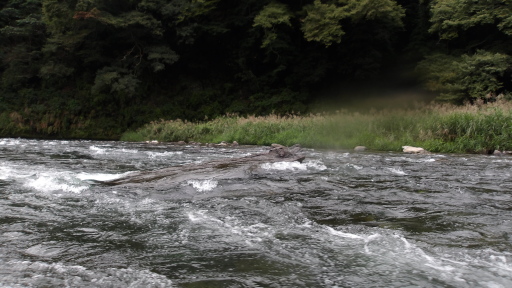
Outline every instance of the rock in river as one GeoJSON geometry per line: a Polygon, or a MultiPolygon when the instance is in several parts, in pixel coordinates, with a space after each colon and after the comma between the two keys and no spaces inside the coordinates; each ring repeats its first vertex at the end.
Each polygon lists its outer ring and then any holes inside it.
{"type": "Polygon", "coordinates": [[[273,144],[269,152],[236,158],[217,160],[205,163],[176,166],[154,171],[148,171],[136,172],[122,178],[103,182],[104,184],[113,186],[116,185],[151,182],[161,180],[167,184],[176,184],[190,179],[203,178],[214,178],[217,176],[222,176],[230,173],[238,175],[245,173],[244,167],[249,167],[265,163],[274,162],[291,162],[295,161],[302,162],[306,156],[300,155],[301,147],[297,145],[287,147],[277,144],[273,144]]]}

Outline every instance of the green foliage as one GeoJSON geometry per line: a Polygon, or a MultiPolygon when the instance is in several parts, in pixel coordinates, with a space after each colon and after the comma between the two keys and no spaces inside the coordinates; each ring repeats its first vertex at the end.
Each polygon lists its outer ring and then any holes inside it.
{"type": "Polygon", "coordinates": [[[440,92],[442,97],[441,99],[452,101],[461,102],[469,99],[474,100],[480,98],[492,98],[503,92],[503,85],[505,72],[512,66],[512,59],[509,55],[482,51],[478,51],[472,55],[465,54],[460,57],[450,56],[439,54],[430,56],[419,64],[417,69],[424,77],[427,87],[433,91],[440,92]]]}
{"type": "MultiPolygon", "coordinates": [[[[105,125],[104,134],[113,135],[124,129],[133,129],[147,122],[162,118],[195,120],[211,119],[230,112],[244,116],[254,114],[258,115],[307,113],[309,104],[343,84],[358,79],[384,76],[419,63],[417,70],[432,90],[453,101],[476,100],[486,96],[511,95],[512,15],[510,1],[500,0],[474,1],[464,0],[424,1],[384,0],[256,0],[238,1],[216,0],[25,0],[5,0],[0,3],[0,105],[2,111],[17,113],[24,119],[34,118],[38,125],[23,126],[35,133],[62,135],[83,129],[85,136],[91,124],[105,125]]],[[[262,134],[267,127],[274,134],[293,138],[290,132],[259,124],[246,127],[262,134]]],[[[372,145],[384,147],[389,139],[384,136],[374,141],[372,145]]],[[[358,129],[371,129],[353,124],[358,129]]]]}
{"type": "Polygon", "coordinates": [[[37,77],[38,65],[42,54],[38,51],[45,38],[45,27],[40,15],[41,5],[40,1],[32,0],[26,1],[10,0],[0,7],[0,75],[1,83],[0,87],[4,89],[0,93],[20,89],[29,85],[37,77]]]}
{"type": "Polygon", "coordinates": [[[340,24],[340,20],[347,17],[348,13],[343,9],[333,4],[324,4],[319,0],[315,0],[313,4],[305,7],[306,15],[307,15],[303,21],[302,29],[305,39],[309,41],[315,41],[323,43],[325,46],[329,46],[334,43],[340,43],[341,37],[345,34],[340,24]]]}
{"type": "Polygon", "coordinates": [[[431,23],[430,32],[437,35],[444,45],[438,45],[439,49],[435,51],[423,61],[419,63],[418,68],[431,90],[442,93],[440,99],[459,103],[466,100],[473,101],[481,97],[487,101],[499,94],[507,94],[512,87],[512,80],[509,74],[512,67],[510,46],[512,42],[512,31],[510,27],[512,11],[512,2],[501,0],[475,1],[465,0],[437,0],[431,2],[431,23]]]}
{"type": "Polygon", "coordinates": [[[402,19],[405,14],[405,10],[394,1],[390,0],[367,0],[361,1],[357,0],[343,0],[337,1],[337,5],[333,3],[324,4],[319,0],[315,0],[312,5],[308,5],[304,7],[307,16],[304,18],[302,28],[306,40],[320,42],[327,46],[332,44],[341,42],[341,38],[345,33],[340,23],[343,20],[350,20],[350,22],[358,24],[370,21],[374,21],[393,29],[397,27],[403,27],[402,19]]]}
{"type": "Polygon", "coordinates": [[[282,89],[284,90],[271,91],[264,93],[258,93],[250,96],[250,100],[255,104],[251,107],[252,112],[259,114],[265,114],[265,112],[270,111],[274,113],[282,115],[287,114],[287,112],[300,113],[306,112],[306,108],[303,103],[305,100],[305,96],[297,92],[290,89],[282,89]]]}
{"type": "Polygon", "coordinates": [[[148,32],[156,36],[162,36],[164,31],[161,27],[161,23],[155,18],[148,14],[137,11],[131,11],[117,15],[113,15],[109,13],[105,12],[99,12],[94,18],[104,24],[112,26],[118,29],[125,29],[130,28],[133,30],[139,29],[143,29],[144,32],[148,33],[148,32]]]}
{"type": "Polygon", "coordinates": [[[177,23],[183,22],[196,17],[207,14],[215,8],[219,0],[184,0],[180,1],[174,1],[177,3],[171,3],[167,4],[164,8],[164,14],[173,14],[177,15],[176,22],[177,23]]]}
{"type": "Polygon", "coordinates": [[[127,70],[122,68],[112,67],[105,67],[97,72],[96,78],[94,84],[92,87],[92,93],[96,94],[103,92],[118,93],[125,94],[130,96],[134,95],[138,86],[140,82],[136,77],[127,70]]]}
{"type": "Polygon", "coordinates": [[[287,6],[281,3],[276,2],[272,2],[265,6],[254,19],[253,27],[260,27],[264,28],[265,34],[261,47],[265,48],[270,46],[277,40],[278,35],[276,31],[278,26],[281,25],[291,26],[290,20],[292,15],[287,6]]]}
{"type": "Polygon", "coordinates": [[[473,55],[462,55],[462,58],[460,62],[457,66],[458,72],[457,79],[461,86],[465,88],[465,92],[473,99],[481,97],[492,96],[498,95],[503,87],[503,78],[506,70],[510,68],[512,64],[512,57],[506,54],[494,53],[483,51],[478,51],[473,55]]]}
{"type": "Polygon", "coordinates": [[[491,25],[495,26],[505,34],[512,36],[511,16],[512,14],[512,2],[505,0],[489,0],[483,1],[461,0],[434,0],[432,3],[432,15],[431,20],[432,24],[430,31],[434,33],[439,33],[440,39],[452,39],[458,37],[460,33],[467,30],[472,27],[486,25],[491,25]]]}
{"type": "Polygon", "coordinates": [[[510,141],[512,134],[512,111],[503,109],[499,107],[485,107],[477,111],[457,111],[453,113],[438,116],[435,122],[432,122],[430,128],[433,133],[432,139],[427,142],[435,147],[425,146],[434,151],[462,153],[488,153],[497,150],[508,150],[512,148],[510,141]],[[432,141],[437,139],[437,143],[432,141]]]}
{"type": "Polygon", "coordinates": [[[179,120],[154,122],[134,131],[126,132],[121,139],[127,141],[157,140],[162,141],[197,141],[205,143],[217,143],[221,141],[236,141],[241,144],[268,145],[272,143],[279,143],[285,145],[300,144],[307,147],[322,148],[336,148],[351,149],[356,146],[363,145],[371,149],[385,151],[401,151],[404,145],[419,146],[433,152],[480,153],[497,150],[512,150],[512,105],[506,101],[498,104],[480,107],[472,106],[457,107],[453,106],[434,106],[417,110],[387,110],[362,114],[345,112],[327,115],[288,116],[282,117],[275,115],[260,117],[247,117],[227,116],[208,121],[195,123],[179,120]]]}
{"type": "MultiPolygon", "coordinates": [[[[0,33],[7,37],[18,38],[26,38],[34,36],[34,32],[44,27],[39,15],[35,14],[30,14],[23,18],[14,21],[13,25],[7,25],[0,29],[0,33]]],[[[17,11],[11,8],[12,9],[5,9],[1,10],[4,17],[15,16],[17,15],[17,11]]]]}
{"type": "Polygon", "coordinates": [[[281,3],[276,2],[272,2],[265,6],[254,19],[254,26],[257,27],[259,26],[267,29],[271,29],[277,25],[284,24],[291,27],[290,19],[292,15],[291,14],[287,6],[281,3]]]}
{"type": "Polygon", "coordinates": [[[66,1],[54,0],[42,0],[42,18],[46,26],[47,31],[53,34],[62,34],[67,32],[72,24],[74,11],[71,8],[66,1]]]}
{"type": "Polygon", "coordinates": [[[44,79],[48,79],[54,77],[64,77],[68,76],[72,74],[75,68],[67,67],[62,64],[52,62],[54,61],[49,61],[40,68],[40,74],[39,72],[40,77],[44,79]]]}
{"type": "Polygon", "coordinates": [[[396,1],[390,0],[340,0],[339,2],[345,5],[344,9],[349,14],[351,19],[355,22],[370,21],[377,21],[390,27],[403,27],[402,19],[405,15],[405,9],[400,6],[396,1]]]}
{"type": "Polygon", "coordinates": [[[174,51],[167,47],[163,46],[158,46],[154,47],[150,47],[148,52],[147,59],[152,61],[151,65],[155,73],[161,70],[165,69],[165,64],[171,65],[172,64],[179,60],[179,56],[174,51]]]}
{"type": "Polygon", "coordinates": [[[21,44],[10,47],[6,52],[5,50],[4,66],[4,70],[1,76],[1,87],[8,91],[16,91],[17,89],[21,89],[27,86],[30,81],[37,76],[38,72],[37,62],[40,58],[40,54],[35,51],[32,51],[29,46],[21,44]]]}

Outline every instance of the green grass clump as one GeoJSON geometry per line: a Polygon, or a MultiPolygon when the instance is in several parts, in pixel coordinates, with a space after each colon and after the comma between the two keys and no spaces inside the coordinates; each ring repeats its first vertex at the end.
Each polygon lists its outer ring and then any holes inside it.
{"type": "Polygon", "coordinates": [[[477,153],[493,150],[512,150],[512,103],[500,102],[491,104],[458,106],[435,105],[412,109],[371,111],[366,113],[346,112],[339,112],[331,114],[312,114],[304,116],[291,115],[285,116],[274,115],[257,117],[253,116],[245,117],[230,115],[203,122],[195,123],[179,120],[153,122],[137,130],[125,133],[120,140],[129,141],[159,140],[163,142],[192,141],[206,143],[230,142],[235,141],[241,144],[268,145],[274,143],[289,145],[298,143],[306,147],[348,149],[362,145],[374,150],[399,151],[403,145],[418,146],[434,152],[477,153]]]}
{"type": "Polygon", "coordinates": [[[424,137],[425,147],[433,151],[461,153],[483,153],[498,150],[512,150],[512,108],[509,103],[500,105],[496,104],[491,104],[479,106],[464,106],[452,111],[444,111],[441,109],[433,116],[427,128],[430,133],[429,137],[424,137]]]}

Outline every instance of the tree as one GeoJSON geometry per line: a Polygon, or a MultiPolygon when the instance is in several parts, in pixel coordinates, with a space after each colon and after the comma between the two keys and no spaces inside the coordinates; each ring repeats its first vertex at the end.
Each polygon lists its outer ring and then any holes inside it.
{"type": "Polygon", "coordinates": [[[512,2],[507,0],[491,0],[481,1],[459,0],[433,0],[431,4],[431,26],[429,31],[439,37],[439,48],[418,65],[418,70],[424,79],[427,79],[427,87],[434,91],[442,93],[440,99],[457,102],[468,100],[473,101],[480,98],[490,101],[499,94],[509,94],[512,84],[510,75],[512,68],[511,56],[512,32],[511,28],[512,2]]]}
{"type": "Polygon", "coordinates": [[[429,56],[423,61],[419,63],[418,68],[424,78],[426,84],[429,89],[440,93],[440,100],[458,103],[467,100],[485,99],[485,101],[491,101],[501,93],[506,93],[504,85],[506,73],[512,64],[512,57],[508,55],[500,53],[492,53],[487,51],[479,50],[473,55],[465,54],[459,56],[450,56],[442,54],[436,54],[429,56]]]}
{"type": "Polygon", "coordinates": [[[41,5],[40,1],[36,0],[20,1],[22,0],[10,0],[0,9],[0,62],[1,86],[5,89],[13,91],[25,87],[30,87],[32,82],[36,81],[38,70],[38,63],[41,57],[39,51],[45,40],[45,27],[40,14],[41,5]]]}
{"type": "Polygon", "coordinates": [[[487,0],[483,1],[461,0],[433,0],[431,6],[432,16],[431,20],[432,24],[430,31],[438,34],[441,39],[453,39],[458,37],[472,28],[480,26],[487,26],[493,29],[497,29],[508,36],[512,36],[512,2],[508,0],[487,0]]]}
{"type": "Polygon", "coordinates": [[[313,4],[305,6],[306,17],[304,18],[302,28],[305,38],[309,41],[318,41],[328,46],[334,43],[340,43],[341,37],[345,34],[340,23],[343,20],[351,22],[354,25],[358,25],[364,22],[377,22],[387,29],[392,30],[403,27],[402,19],[404,16],[405,10],[394,1],[390,0],[381,0],[373,1],[365,0],[361,1],[349,0],[340,0],[324,4],[319,0],[315,0],[313,4]]]}

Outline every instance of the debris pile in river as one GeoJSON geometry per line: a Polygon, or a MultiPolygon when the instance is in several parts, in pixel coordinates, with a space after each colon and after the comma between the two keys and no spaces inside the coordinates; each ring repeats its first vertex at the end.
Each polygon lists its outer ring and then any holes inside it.
{"type": "Polygon", "coordinates": [[[277,144],[272,144],[270,151],[266,153],[257,154],[238,158],[216,160],[205,163],[181,165],[154,171],[145,171],[133,173],[125,177],[109,181],[102,182],[108,185],[119,185],[124,184],[149,182],[171,177],[176,179],[176,181],[183,180],[182,178],[189,178],[188,175],[200,173],[214,175],[220,170],[238,168],[244,166],[274,162],[292,162],[296,161],[301,162],[306,158],[300,153],[301,149],[300,145],[295,145],[288,147],[277,144]]]}

